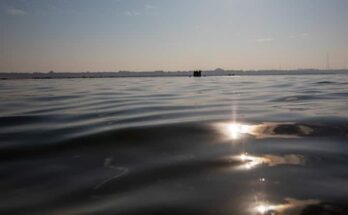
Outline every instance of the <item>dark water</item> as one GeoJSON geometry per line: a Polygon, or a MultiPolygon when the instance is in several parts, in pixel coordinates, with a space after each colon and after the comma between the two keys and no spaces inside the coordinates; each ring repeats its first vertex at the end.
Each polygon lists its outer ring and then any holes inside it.
{"type": "Polygon", "coordinates": [[[188,214],[348,214],[348,76],[342,75],[314,76],[274,76],[187,78],[143,78],[0,81],[0,214],[188,214]]]}

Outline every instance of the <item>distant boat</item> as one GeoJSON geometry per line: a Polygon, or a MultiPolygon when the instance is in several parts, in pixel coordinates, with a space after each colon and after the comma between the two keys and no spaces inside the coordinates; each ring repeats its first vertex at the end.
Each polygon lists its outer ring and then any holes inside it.
{"type": "Polygon", "coordinates": [[[202,71],[200,70],[196,71],[193,72],[193,77],[201,77],[202,75],[202,71]]]}

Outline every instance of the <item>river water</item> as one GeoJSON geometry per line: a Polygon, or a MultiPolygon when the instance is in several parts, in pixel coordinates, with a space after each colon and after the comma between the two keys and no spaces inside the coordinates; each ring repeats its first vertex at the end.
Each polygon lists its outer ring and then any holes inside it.
{"type": "Polygon", "coordinates": [[[348,214],[348,75],[306,75],[300,76],[281,75],[277,76],[244,76],[191,78],[187,77],[34,80],[1,80],[0,87],[0,214],[195,214],[304,214],[348,214]]]}

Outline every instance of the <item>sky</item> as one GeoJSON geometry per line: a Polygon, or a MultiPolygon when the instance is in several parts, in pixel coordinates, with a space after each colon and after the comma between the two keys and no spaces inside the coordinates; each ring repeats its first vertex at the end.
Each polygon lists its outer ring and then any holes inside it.
{"type": "Polygon", "coordinates": [[[141,0],[0,0],[0,72],[46,72],[53,70],[57,72],[114,71],[124,70],[131,71],[151,71],[155,70],[176,71],[199,69],[205,70],[219,68],[252,70],[263,69],[332,68],[330,69],[348,68],[348,0],[342,0],[141,0]]]}

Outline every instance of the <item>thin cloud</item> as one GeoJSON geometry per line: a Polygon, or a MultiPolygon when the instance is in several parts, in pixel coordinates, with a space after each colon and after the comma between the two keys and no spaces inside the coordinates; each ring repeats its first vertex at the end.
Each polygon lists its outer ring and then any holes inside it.
{"type": "Polygon", "coordinates": [[[24,10],[12,7],[7,7],[6,6],[5,11],[8,15],[15,16],[20,16],[25,15],[28,13],[24,11],[24,10]]]}

